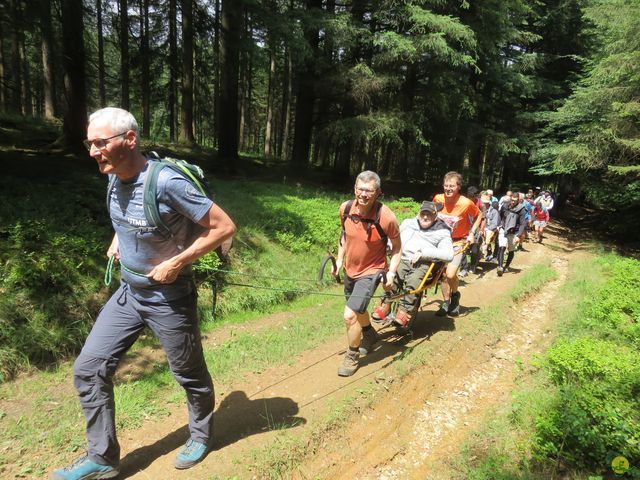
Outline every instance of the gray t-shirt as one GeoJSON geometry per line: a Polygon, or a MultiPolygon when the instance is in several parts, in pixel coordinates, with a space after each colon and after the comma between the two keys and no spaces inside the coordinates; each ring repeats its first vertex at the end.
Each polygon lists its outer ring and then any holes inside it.
{"type": "Polygon", "coordinates": [[[114,229],[117,234],[120,254],[122,281],[130,286],[130,290],[135,297],[146,301],[159,302],[172,300],[190,294],[193,289],[191,266],[186,266],[173,284],[160,284],[144,276],[157,265],[183,251],[203,232],[204,228],[197,224],[214,204],[181,175],[168,168],[162,169],[158,177],[157,188],[157,198],[161,218],[173,234],[173,238],[168,238],[156,229],[149,227],[144,214],[143,199],[143,184],[147,171],[146,165],[144,170],[131,180],[127,181],[116,180],[110,196],[110,215],[114,229]]]}

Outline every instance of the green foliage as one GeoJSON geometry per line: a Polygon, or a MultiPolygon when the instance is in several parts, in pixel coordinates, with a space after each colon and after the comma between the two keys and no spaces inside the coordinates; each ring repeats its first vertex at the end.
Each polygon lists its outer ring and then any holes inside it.
{"type": "Polygon", "coordinates": [[[559,386],[557,402],[549,411],[538,417],[536,424],[537,434],[536,453],[544,457],[561,458],[568,464],[581,469],[594,469],[619,454],[629,459],[640,459],[640,418],[637,399],[640,392],[640,355],[632,350],[607,341],[599,341],[589,337],[569,342],[561,343],[549,351],[546,367],[553,382],[559,386]]]}
{"type": "Polygon", "coordinates": [[[569,338],[560,341],[549,350],[543,365],[558,393],[552,407],[537,417],[536,424],[535,452],[538,456],[555,458],[578,469],[596,470],[617,455],[622,455],[636,463],[640,458],[640,356],[638,348],[640,337],[638,322],[640,318],[640,299],[637,294],[640,277],[640,262],[610,255],[592,265],[607,274],[607,280],[594,292],[588,292],[576,310],[569,338]]]}
{"type": "MultiPolygon", "coordinates": [[[[611,461],[617,455],[625,456],[633,466],[640,462],[640,354],[636,345],[634,332],[640,300],[636,293],[640,262],[612,255],[602,255],[571,263],[569,277],[558,293],[559,304],[553,308],[559,339],[544,355],[533,362],[538,368],[521,372],[517,377],[518,385],[509,404],[501,407],[465,445],[457,478],[490,479],[604,478],[598,474],[611,472],[611,461]]],[[[623,478],[640,478],[639,471],[632,469],[623,478]]]]}
{"type": "Polygon", "coordinates": [[[637,293],[640,288],[640,261],[630,258],[623,258],[612,256],[607,256],[600,260],[601,266],[607,273],[607,280],[598,290],[597,294],[589,297],[580,305],[579,312],[582,326],[601,338],[640,349],[640,304],[637,293]]]}
{"type": "Polygon", "coordinates": [[[109,233],[104,212],[104,197],[97,193],[102,184],[94,179],[71,175],[69,179],[59,183],[41,183],[20,178],[6,177],[0,183],[0,374],[0,380],[6,379],[19,366],[27,361],[42,364],[74,351],[81,343],[100,304],[100,284],[103,270],[102,257],[109,233]]]}

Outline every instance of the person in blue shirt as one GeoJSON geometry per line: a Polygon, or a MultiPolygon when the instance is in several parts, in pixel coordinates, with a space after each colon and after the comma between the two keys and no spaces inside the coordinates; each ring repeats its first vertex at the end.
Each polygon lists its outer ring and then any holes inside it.
{"type": "Polygon", "coordinates": [[[117,259],[123,267],[121,285],[103,307],[74,365],[74,383],[86,421],[87,453],[68,467],[54,471],[49,478],[56,480],[72,480],[113,478],[119,474],[120,448],[116,434],[113,376],[120,361],[146,326],[154,333],[165,351],[172,374],[186,392],[189,438],[185,446],[178,453],[174,464],[177,469],[189,468],[204,459],[212,445],[214,398],[213,383],[204,359],[197,312],[197,294],[191,270],[192,263],[230,239],[237,228],[225,212],[181,175],[168,168],[162,169],[158,177],[157,194],[162,221],[174,232],[172,237],[148,225],[143,208],[143,187],[149,160],[141,153],[139,132],[136,120],[128,111],[117,108],[105,108],[91,114],[85,143],[102,174],[116,177],[108,198],[111,220],[115,233],[106,255],[117,259]]]}

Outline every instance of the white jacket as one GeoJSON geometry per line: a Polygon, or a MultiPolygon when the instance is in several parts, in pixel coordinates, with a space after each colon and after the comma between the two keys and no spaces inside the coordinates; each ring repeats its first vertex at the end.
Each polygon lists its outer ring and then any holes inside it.
{"type": "Polygon", "coordinates": [[[401,258],[409,262],[416,252],[420,252],[423,260],[435,260],[448,262],[452,260],[454,255],[453,246],[451,236],[451,230],[446,223],[439,218],[435,221],[433,225],[427,229],[422,229],[417,218],[414,217],[403,221],[400,227],[400,234],[402,246],[402,251],[401,258]]]}

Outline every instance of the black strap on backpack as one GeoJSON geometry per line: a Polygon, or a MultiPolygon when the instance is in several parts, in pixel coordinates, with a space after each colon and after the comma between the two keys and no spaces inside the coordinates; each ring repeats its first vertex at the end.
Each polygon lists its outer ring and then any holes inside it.
{"type": "Polygon", "coordinates": [[[369,229],[372,225],[375,227],[380,237],[383,244],[387,246],[388,236],[380,224],[380,218],[382,206],[381,202],[376,201],[375,204],[376,211],[374,219],[364,218],[358,215],[351,215],[350,212],[354,202],[352,198],[346,204],[341,219],[342,229],[340,242],[342,242],[346,235],[345,228],[345,221],[348,219],[355,222],[361,222],[367,224],[369,229]]]}

